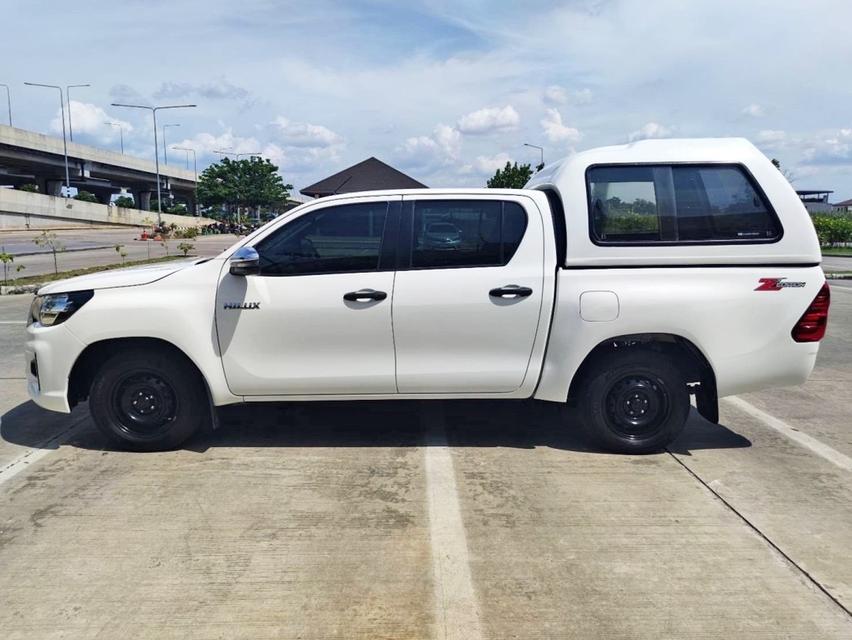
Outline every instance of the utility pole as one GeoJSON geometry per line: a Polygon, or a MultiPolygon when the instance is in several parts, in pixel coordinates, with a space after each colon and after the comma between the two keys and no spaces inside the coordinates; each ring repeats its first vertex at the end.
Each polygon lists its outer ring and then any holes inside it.
{"type": "Polygon", "coordinates": [[[166,165],[168,164],[167,153],[168,146],[166,140],[166,131],[168,127],[179,127],[182,125],[178,124],[169,123],[162,125],[162,130],[164,150],[164,164],[166,165]]]}
{"type": "Polygon", "coordinates": [[[65,100],[63,94],[62,86],[37,83],[26,82],[23,84],[30,86],[35,86],[47,88],[53,88],[58,90],[60,95],[60,101],[63,139],[64,163],[66,182],[66,191],[65,195],[66,199],[70,197],[70,177],[66,135],[65,122],[65,100]]]}
{"type": "Polygon", "coordinates": [[[73,142],[72,116],[71,111],[71,106],[70,89],[75,88],[90,87],[90,84],[76,84],[72,85],[66,85],[66,98],[68,102],[68,118],[69,136],[71,141],[73,142]]]}
{"type": "Polygon", "coordinates": [[[118,128],[120,132],[120,143],[121,153],[124,154],[123,133],[123,126],[119,123],[117,123],[108,121],[104,123],[118,128]]]}
{"type": "Polygon", "coordinates": [[[152,113],[155,150],[155,163],[157,186],[158,225],[162,225],[161,181],[160,178],[157,127],[156,114],[158,110],[184,108],[193,108],[198,105],[193,104],[157,106],[155,107],[144,105],[136,105],[116,103],[112,103],[111,106],[144,109],[148,110],[152,113]]]}
{"type": "Polygon", "coordinates": [[[197,161],[196,149],[191,148],[174,146],[173,149],[178,150],[182,150],[186,151],[187,167],[188,168],[189,153],[191,152],[193,156],[193,162],[195,181],[195,186],[194,190],[195,194],[195,215],[200,216],[198,198],[198,184],[197,161]]]}
{"type": "Polygon", "coordinates": [[[8,116],[9,126],[13,126],[12,123],[11,98],[10,100],[10,87],[6,84],[0,84],[0,87],[4,87],[6,89],[7,97],[8,116]]]}

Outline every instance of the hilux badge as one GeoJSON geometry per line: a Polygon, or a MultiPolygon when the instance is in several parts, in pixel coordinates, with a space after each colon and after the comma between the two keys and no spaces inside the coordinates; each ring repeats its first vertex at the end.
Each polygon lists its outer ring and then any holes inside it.
{"type": "Polygon", "coordinates": [[[225,310],[251,310],[260,308],[260,302],[227,302],[223,304],[225,310]]]}
{"type": "Polygon", "coordinates": [[[806,286],[806,283],[802,281],[789,281],[785,278],[781,277],[782,278],[760,278],[758,287],[753,290],[758,291],[779,291],[785,288],[802,288],[806,286]]]}

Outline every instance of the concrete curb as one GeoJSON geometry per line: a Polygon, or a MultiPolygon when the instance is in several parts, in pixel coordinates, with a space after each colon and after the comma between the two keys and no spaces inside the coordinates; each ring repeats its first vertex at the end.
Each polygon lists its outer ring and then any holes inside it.
{"type": "MultiPolygon", "coordinates": [[[[66,253],[88,251],[108,249],[115,248],[115,243],[110,245],[99,245],[91,247],[79,248],[64,249],[57,254],[66,253]]],[[[45,251],[34,251],[10,254],[15,258],[22,257],[42,255],[48,255],[52,253],[49,249],[45,251]]]]}

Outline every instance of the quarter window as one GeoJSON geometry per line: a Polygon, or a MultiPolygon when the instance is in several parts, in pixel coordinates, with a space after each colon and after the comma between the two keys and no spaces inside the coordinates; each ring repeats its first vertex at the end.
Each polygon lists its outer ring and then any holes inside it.
{"type": "Polygon", "coordinates": [[[525,210],[518,203],[493,200],[476,201],[472,200],[421,200],[415,202],[413,218],[413,239],[411,257],[411,268],[441,268],[506,265],[518,248],[526,228],[527,220],[525,210]]]}
{"type": "Polygon", "coordinates": [[[274,276],[373,271],[378,270],[382,239],[388,208],[388,202],[377,202],[329,207],[299,217],[264,239],[255,247],[260,256],[261,274],[274,276]]]}
{"type": "Polygon", "coordinates": [[[724,243],[774,241],[782,235],[780,225],[768,202],[739,165],[685,165],[608,166],[591,168],[587,173],[591,232],[594,242],[620,244],[713,242],[724,243]]]}

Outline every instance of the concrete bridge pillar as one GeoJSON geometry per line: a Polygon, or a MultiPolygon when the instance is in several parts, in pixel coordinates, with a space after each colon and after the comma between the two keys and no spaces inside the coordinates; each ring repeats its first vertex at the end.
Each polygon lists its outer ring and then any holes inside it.
{"type": "Polygon", "coordinates": [[[134,191],[133,194],[134,202],[137,209],[146,211],[150,209],[151,195],[151,191],[134,191]]]}
{"type": "MultiPolygon", "coordinates": [[[[53,196],[57,196],[57,197],[62,195],[62,188],[64,185],[64,181],[60,180],[54,180],[46,179],[43,193],[47,195],[53,196]]],[[[41,185],[39,185],[40,191],[41,189],[41,185]]]]}

